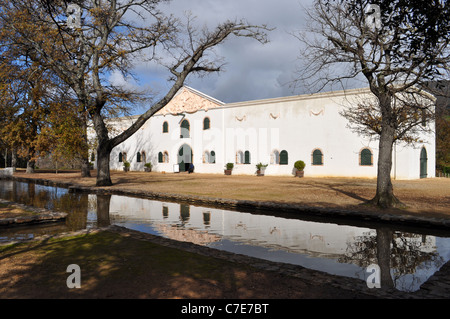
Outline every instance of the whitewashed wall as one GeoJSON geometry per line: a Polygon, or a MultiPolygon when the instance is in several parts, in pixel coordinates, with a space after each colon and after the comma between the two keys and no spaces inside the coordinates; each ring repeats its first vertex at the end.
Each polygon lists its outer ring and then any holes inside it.
{"type": "MultiPolygon", "coordinates": [[[[113,150],[111,157],[111,170],[122,170],[122,164],[118,162],[119,152],[126,152],[132,170],[144,171],[144,162],[137,163],[136,158],[137,151],[146,153],[146,162],[152,162],[154,171],[172,173],[178,161],[178,151],[184,143],[192,147],[195,172],[223,174],[224,165],[228,162],[235,163],[233,174],[256,174],[256,163],[268,164],[265,175],[282,175],[291,176],[295,173],[294,162],[301,159],[306,163],[305,176],[365,177],[374,179],[377,174],[378,140],[365,139],[350,130],[346,119],[339,114],[344,106],[354,102],[356,98],[364,98],[367,90],[352,90],[345,92],[334,92],[228,104],[218,108],[206,110],[202,109],[193,113],[155,115],[133,136],[113,150]],[[271,164],[271,153],[275,150],[288,152],[288,165],[271,164]],[[373,155],[373,166],[360,166],[359,155],[362,148],[369,148],[373,155]],[[236,164],[236,151],[250,151],[252,164],[236,164]],[[190,122],[190,137],[180,139],[180,124],[184,118],[190,122]],[[323,154],[323,165],[312,166],[312,151],[319,148],[323,154]],[[204,151],[214,151],[216,155],[216,164],[204,163],[204,151]],[[158,163],[158,153],[167,151],[169,155],[169,163],[158,163]],[[203,131],[203,121],[206,116],[210,119],[210,129],[203,131]],[[168,121],[169,133],[163,133],[163,124],[168,121]]],[[[435,140],[434,135],[424,136],[416,146],[406,146],[398,143],[394,149],[392,176],[398,179],[416,179],[420,177],[420,155],[422,147],[426,148],[428,156],[428,177],[435,177],[435,140]]],[[[134,118],[117,121],[117,128],[129,126],[134,118]]]]}

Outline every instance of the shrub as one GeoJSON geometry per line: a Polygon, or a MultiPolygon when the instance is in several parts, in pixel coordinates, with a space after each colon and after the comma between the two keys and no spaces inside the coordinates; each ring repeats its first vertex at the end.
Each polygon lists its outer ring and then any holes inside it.
{"type": "Polygon", "coordinates": [[[299,160],[300,161],[296,161],[294,164],[294,166],[297,170],[302,171],[306,165],[303,161],[299,160]]]}
{"type": "Polygon", "coordinates": [[[262,164],[261,162],[257,164],[256,165],[257,170],[261,170],[261,169],[266,167],[269,165],[267,164],[262,164]]]}
{"type": "Polygon", "coordinates": [[[126,161],[127,162],[124,162],[123,166],[127,168],[128,168],[130,167],[130,163],[126,161]]]}
{"type": "Polygon", "coordinates": [[[150,163],[145,163],[144,166],[148,168],[152,168],[152,164],[150,163]]]}
{"type": "Polygon", "coordinates": [[[234,164],[232,163],[227,163],[226,166],[227,171],[228,170],[232,170],[234,168],[234,164]]]}

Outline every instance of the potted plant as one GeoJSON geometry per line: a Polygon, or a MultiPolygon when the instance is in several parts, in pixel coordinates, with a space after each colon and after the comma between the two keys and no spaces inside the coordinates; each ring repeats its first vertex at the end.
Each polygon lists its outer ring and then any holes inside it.
{"type": "Polygon", "coordinates": [[[130,163],[126,161],[125,161],[123,165],[123,169],[126,173],[127,172],[130,170],[130,163]]]}
{"type": "Polygon", "coordinates": [[[227,163],[225,166],[226,169],[224,171],[225,175],[231,175],[232,173],[233,167],[234,169],[234,164],[232,163],[227,163]]]}
{"type": "Polygon", "coordinates": [[[257,172],[257,176],[264,176],[265,168],[269,165],[267,164],[263,164],[260,162],[261,163],[256,164],[257,172]]]}
{"type": "Polygon", "coordinates": [[[144,170],[147,172],[151,172],[152,170],[152,164],[150,163],[145,163],[144,166],[144,170]]]}
{"type": "Polygon", "coordinates": [[[304,168],[306,165],[303,161],[299,160],[294,163],[294,167],[296,168],[296,177],[303,177],[304,175],[304,168]]]}

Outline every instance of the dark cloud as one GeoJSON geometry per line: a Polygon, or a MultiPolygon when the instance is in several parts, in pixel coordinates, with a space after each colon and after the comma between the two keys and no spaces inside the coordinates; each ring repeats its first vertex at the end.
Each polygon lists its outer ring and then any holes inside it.
{"type": "MultiPolygon", "coordinates": [[[[186,84],[196,89],[225,102],[235,102],[284,96],[302,93],[301,90],[294,91],[289,87],[289,83],[295,74],[294,70],[299,62],[297,58],[301,43],[290,34],[302,28],[304,21],[303,6],[307,6],[312,0],[297,1],[287,0],[229,0],[225,1],[209,0],[174,0],[160,8],[163,12],[171,13],[181,18],[185,12],[189,11],[196,17],[196,21],[200,28],[205,25],[211,28],[224,21],[246,19],[249,23],[259,25],[266,24],[275,30],[269,33],[270,43],[263,45],[253,39],[241,38],[232,38],[215,49],[215,53],[224,58],[226,64],[223,72],[206,76],[202,78],[190,77],[186,84]]],[[[139,64],[137,71],[138,76],[148,83],[150,79],[157,90],[163,91],[167,88],[165,84],[158,80],[158,75],[162,81],[167,79],[166,75],[161,69],[143,64],[139,64]]]]}

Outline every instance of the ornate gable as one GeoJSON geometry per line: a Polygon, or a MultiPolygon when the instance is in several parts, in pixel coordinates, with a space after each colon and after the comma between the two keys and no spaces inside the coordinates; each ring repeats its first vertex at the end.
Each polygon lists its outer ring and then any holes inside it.
{"type": "Polygon", "coordinates": [[[208,96],[202,93],[191,88],[184,86],[175,96],[164,108],[157,112],[158,115],[165,115],[170,114],[174,115],[182,113],[194,113],[200,110],[207,110],[220,107],[224,105],[224,103],[208,96]]]}

